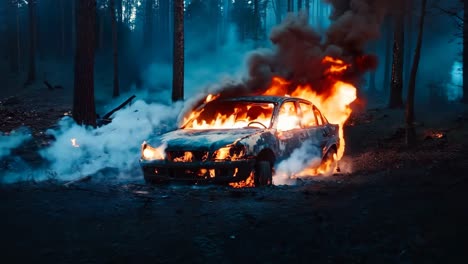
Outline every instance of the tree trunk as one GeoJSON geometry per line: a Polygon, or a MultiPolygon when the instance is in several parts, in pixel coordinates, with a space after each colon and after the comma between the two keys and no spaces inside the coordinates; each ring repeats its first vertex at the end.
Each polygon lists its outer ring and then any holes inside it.
{"type": "MultiPolygon", "coordinates": [[[[406,18],[407,18],[405,30],[406,35],[405,40],[406,41],[405,54],[404,76],[405,84],[408,85],[411,72],[412,65],[411,60],[413,48],[413,34],[414,29],[413,24],[413,16],[415,16],[415,14],[413,14],[413,10],[415,9],[414,0],[407,0],[406,5],[406,14],[407,14],[406,18]]],[[[406,88],[408,88],[407,85],[406,88]]]]}
{"type": "Polygon", "coordinates": [[[76,47],[76,0],[72,0],[71,6],[72,14],[71,12],[72,18],[71,17],[72,21],[71,25],[72,34],[71,39],[72,53],[75,51],[76,47]]]}
{"type": "Polygon", "coordinates": [[[148,52],[152,49],[153,45],[153,18],[154,20],[153,6],[154,0],[146,0],[145,16],[145,20],[143,34],[143,47],[146,52],[148,52]]]}
{"type": "Polygon", "coordinates": [[[77,2],[77,16],[76,27],[77,36],[76,40],[75,65],[73,109],[73,117],[77,124],[84,125],[96,126],[96,116],[94,96],[94,67],[96,28],[96,0],[81,0],[77,2]]]}
{"type": "Polygon", "coordinates": [[[294,11],[293,6],[293,0],[287,0],[287,12],[290,13],[288,12],[292,12],[294,11]]]}
{"type": "Polygon", "coordinates": [[[17,2],[15,11],[16,17],[16,56],[17,60],[18,72],[22,70],[23,69],[22,62],[22,58],[21,39],[21,32],[20,21],[19,6],[17,2]]]}
{"type": "Polygon", "coordinates": [[[116,0],[117,2],[116,1],[117,9],[117,15],[119,24],[122,24],[123,20],[122,16],[123,12],[123,6],[122,1],[124,0],[116,0]]]}
{"type": "Polygon", "coordinates": [[[395,26],[393,46],[393,52],[392,75],[389,108],[402,108],[403,106],[402,91],[403,93],[403,70],[404,48],[404,14],[402,13],[395,18],[395,26]]]}
{"type": "Polygon", "coordinates": [[[26,81],[26,85],[30,84],[34,82],[36,78],[36,56],[35,51],[36,47],[35,42],[35,27],[36,23],[35,18],[35,10],[36,0],[30,0],[28,4],[29,24],[30,37],[29,50],[29,65],[28,76],[26,81]]]}
{"type": "Polygon", "coordinates": [[[387,21],[385,31],[386,29],[386,34],[385,41],[386,45],[385,50],[385,56],[384,75],[384,79],[383,77],[384,82],[383,85],[384,95],[389,95],[390,85],[390,75],[391,77],[390,71],[391,59],[390,61],[391,56],[392,38],[392,24],[389,17],[388,17],[387,21]]]}
{"type": "Polygon", "coordinates": [[[10,56],[8,56],[9,58],[10,69],[12,73],[19,73],[19,65],[18,54],[19,56],[18,47],[19,47],[18,42],[17,33],[18,35],[17,18],[17,12],[18,6],[10,0],[8,0],[7,5],[7,10],[6,14],[8,19],[8,24],[7,29],[9,38],[4,38],[8,41],[8,45],[9,49],[8,52],[10,56]]]}
{"type": "Polygon", "coordinates": [[[302,5],[302,0],[297,0],[297,10],[300,11],[301,11],[302,5]]]}
{"type": "Polygon", "coordinates": [[[259,6],[259,0],[254,0],[253,4],[254,4],[254,41],[256,42],[256,46],[259,39],[259,34],[260,28],[259,30],[260,24],[259,6]]]}
{"type": "MultiPolygon", "coordinates": [[[[373,69],[370,73],[369,84],[369,88],[368,93],[370,97],[376,96],[377,92],[376,85],[376,69],[373,69]]],[[[375,42],[371,42],[370,44],[370,48],[373,53],[376,53],[377,51],[377,43],[375,42]]]]}
{"type": "MultiPolygon", "coordinates": [[[[467,49],[468,43],[468,23],[463,23],[463,93],[462,102],[468,104],[468,47],[467,49]]],[[[463,0],[464,6],[464,21],[468,21],[468,0],[463,0]]]]}
{"type": "Polygon", "coordinates": [[[275,11],[274,9],[275,13],[276,23],[277,25],[281,23],[282,9],[282,1],[280,0],[274,0],[275,2],[275,11]]]}
{"type": "Polygon", "coordinates": [[[408,86],[408,93],[406,105],[406,142],[408,146],[414,146],[416,139],[414,125],[414,104],[415,92],[416,80],[420,58],[423,36],[424,24],[427,0],[422,0],[420,17],[419,24],[419,29],[417,41],[415,49],[414,57],[411,70],[410,78],[408,86]]]}
{"type": "Polygon", "coordinates": [[[184,99],[184,0],[174,0],[174,30],[173,53],[173,80],[172,101],[178,101],[184,99]]]}
{"type": "Polygon", "coordinates": [[[61,19],[61,44],[60,48],[61,50],[61,54],[62,60],[65,56],[65,51],[66,47],[65,40],[65,33],[66,35],[65,28],[65,0],[60,0],[61,19]]]}
{"type": "Polygon", "coordinates": [[[305,11],[308,17],[310,16],[310,0],[305,0],[305,11]]]}
{"type": "Polygon", "coordinates": [[[119,96],[120,95],[119,86],[119,82],[118,51],[118,33],[116,17],[115,0],[110,0],[110,10],[111,14],[112,30],[112,35],[113,57],[113,65],[114,69],[113,84],[113,96],[114,98],[119,96]]]}

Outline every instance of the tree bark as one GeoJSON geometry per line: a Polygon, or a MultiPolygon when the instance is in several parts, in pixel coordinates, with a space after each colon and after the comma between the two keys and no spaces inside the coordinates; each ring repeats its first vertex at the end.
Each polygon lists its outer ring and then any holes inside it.
{"type": "Polygon", "coordinates": [[[301,11],[302,5],[302,0],[297,0],[297,10],[300,11],[301,11]]]}
{"type": "Polygon", "coordinates": [[[71,7],[72,13],[71,11],[72,19],[71,28],[72,32],[71,35],[72,33],[71,39],[72,53],[75,51],[76,47],[76,1],[78,0],[72,0],[71,7]]]}
{"type": "Polygon", "coordinates": [[[119,84],[119,77],[118,56],[118,33],[116,17],[115,0],[110,0],[110,7],[112,27],[112,35],[113,57],[113,65],[114,69],[113,84],[113,96],[114,98],[119,96],[120,95],[119,84]]]}
{"type": "Polygon", "coordinates": [[[60,47],[61,51],[61,54],[62,60],[65,56],[65,48],[66,50],[65,36],[66,32],[65,31],[65,0],[60,0],[61,19],[61,43],[60,47]]]}
{"type": "Polygon", "coordinates": [[[463,21],[465,21],[465,23],[463,23],[463,93],[462,102],[466,104],[468,104],[468,46],[468,26],[466,22],[467,20],[468,22],[468,0],[464,0],[463,2],[464,6],[464,17],[463,21]]]}
{"type": "Polygon", "coordinates": [[[27,85],[32,83],[35,81],[36,77],[36,56],[35,52],[36,48],[35,39],[35,28],[36,24],[35,17],[35,10],[36,0],[30,0],[28,3],[29,25],[29,29],[30,37],[29,35],[30,40],[29,45],[29,65],[28,76],[26,82],[27,85]]]}
{"type": "Polygon", "coordinates": [[[305,0],[305,11],[308,17],[309,15],[310,17],[310,0],[305,0]]]}
{"type": "Polygon", "coordinates": [[[94,64],[96,37],[96,0],[81,0],[77,2],[77,10],[76,33],[77,31],[75,58],[75,65],[73,109],[73,117],[77,124],[82,125],[96,126],[96,116],[94,96],[94,64]]]}
{"type": "Polygon", "coordinates": [[[405,59],[404,76],[405,84],[408,85],[411,72],[411,64],[412,66],[411,60],[413,49],[413,36],[414,27],[413,16],[415,16],[415,14],[413,14],[413,9],[415,9],[415,7],[414,0],[406,0],[406,16],[407,20],[406,22],[407,24],[405,28],[406,37],[405,38],[406,45],[405,50],[405,59]]]}
{"type": "Polygon", "coordinates": [[[174,0],[174,30],[173,53],[173,82],[172,97],[172,101],[178,101],[184,99],[184,0],[174,0]]]}
{"type": "Polygon", "coordinates": [[[421,11],[419,23],[419,29],[417,41],[411,70],[410,78],[408,86],[408,93],[406,105],[406,142],[408,146],[414,146],[416,139],[414,125],[414,104],[415,92],[416,80],[420,58],[423,36],[424,26],[426,7],[427,0],[422,0],[421,7],[421,11]]]}
{"type": "Polygon", "coordinates": [[[17,15],[17,11],[18,7],[10,0],[8,0],[6,8],[7,8],[6,14],[8,21],[7,30],[9,38],[6,38],[8,47],[9,59],[10,71],[13,73],[19,73],[18,47],[19,47],[18,43],[17,43],[19,39],[17,37],[18,31],[16,19],[17,15]]]}
{"type": "Polygon", "coordinates": [[[145,19],[143,35],[143,47],[146,52],[150,51],[153,45],[153,21],[154,17],[153,6],[154,0],[146,0],[145,15],[145,19]]]}
{"type": "Polygon", "coordinates": [[[386,44],[385,51],[385,55],[384,76],[383,80],[384,80],[383,86],[384,93],[385,95],[389,95],[390,85],[390,75],[391,77],[390,71],[391,59],[392,35],[392,24],[389,17],[388,17],[387,21],[385,30],[386,30],[385,42],[386,44]]]}
{"type": "Polygon", "coordinates": [[[259,0],[254,0],[253,5],[254,3],[254,41],[257,43],[259,39],[259,34],[260,28],[259,30],[260,24],[259,6],[259,0]]]}
{"type": "Polygon", "coordinates": [[[389,108],[402,108],[403,106],[402,91],[403,93],[403,70],[404,48],[404,14],[402,13],[395,18],[395,25],[393,47],[393,56],[391,84],[390,99],[389,104],[389,108]]]}
{"type": "Polygon", "coordinates": [[[122,16],[123,10],[123,6],[122,1],[124,0],[117,0],[116,4],[117,6],[117,15],[119,24],[122,24],[123,20],[122,16]]]}
{"type": "Polygon", "coordinates": [[[292,12],[294,11],[293,6],[293,0],[287,0],[287,12],[292,12]]]}
{"type": "Polygon", "coordinates": [[[282,9],[282,1],[280,0],[274,0],[275,6],[275,14],[276,24],[280,24],[281,23],[282,9]]]}
{"type": "Polygon", "coordinates": [[[18,72],[22,70],[23,69],[22,64],[22,58],[21,39],[20,31],[21,29],[20,24],[20,20],[19,7],[17,3],[16,4],[15,12],[16,16],[16,56],[17,60],[18,72]]]}

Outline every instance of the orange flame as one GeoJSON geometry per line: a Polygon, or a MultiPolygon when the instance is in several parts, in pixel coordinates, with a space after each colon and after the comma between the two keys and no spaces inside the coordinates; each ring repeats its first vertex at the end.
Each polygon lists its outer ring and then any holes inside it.
{"type": "Polygon", "coordinates": [[[76,138],[72,138],[71,141],[72,146],[76,148],[79,148],[80,147],[76,140],[76,138]]]}
{"type": "MultiPolygon", "coordinates": [[[[330,64],[328,68],[325,71],[326,74],[334,74],[327,76],[333,84],[329,92],[325,94],[317,94],[310,85],[303,86],[299,86],[292,92],[291,96],[305,99],[313,103],[322,113],[326,117],[330,123],[339,125],[340,146],[337,152],[336,160],[340,160],[343,156],[345,149],[345,143],[343,127],[352,112],[350,105],[353,102],[357,99],[357,89],[351,84],[338,80],[340,73],[343,73],[350,65],[345,63],[344,61],[327,56],[321,62],[325,64],[330,64]]],[[[263,95],[286,95],[288,88],[289,82],[279,77],[274,77],[270,87],[263,95]]],[[[307,119],[306,115],[303,119],[307,119]]]]}
{"type": "Polygon", "coordinates": [[[229,187],[230,186],[234,188],[242,188],[253,187],[255,186],[254,181],[254,175],[252,171],[249,176],[244,180],[239,182],[235,182],[229,183],[229,187]]]}

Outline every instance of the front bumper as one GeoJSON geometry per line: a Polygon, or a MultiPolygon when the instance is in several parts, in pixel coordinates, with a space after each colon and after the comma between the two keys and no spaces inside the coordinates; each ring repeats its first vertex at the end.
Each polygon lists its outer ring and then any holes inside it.
{"type": "Polygon", "coordinates": [[[255,164],[255,159],[246,159],[231,161],[215,161],[193,162],[173,162],[165,160],[153,160],[151,161],[140,159],[140,163],[146,180],[169,181],[180,181],[203,182],[223,182],[227,183],[232,182],[236,182],[244,180],[248,177],[254,168],[255,164]]]}

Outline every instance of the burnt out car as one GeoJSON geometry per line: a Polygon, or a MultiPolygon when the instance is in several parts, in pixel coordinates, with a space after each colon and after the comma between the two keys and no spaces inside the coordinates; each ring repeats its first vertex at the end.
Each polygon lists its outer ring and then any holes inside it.
{"type": "Polygon", "coordinates": [[[198,182],[228,183],[244,181],[252,177],[256,187],[272,184],[272,174],[276,163],[289,157],[293,151],[303,144],[312,144],[316,147],[322,158],[322,162],[332,162],[339,147],[339,126],[334,124],[329,124],[327,120],[311,102],[298,98],[274,96],[249,96],[214,100],[203,104],[192,112],[189,119],[180,129],[149,139],[142,144],[140,162],[146,182],[157,183],[176,180],[198,182]]]}

